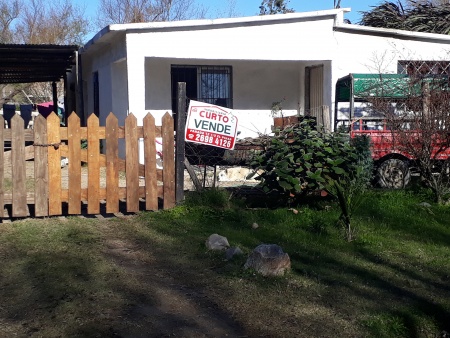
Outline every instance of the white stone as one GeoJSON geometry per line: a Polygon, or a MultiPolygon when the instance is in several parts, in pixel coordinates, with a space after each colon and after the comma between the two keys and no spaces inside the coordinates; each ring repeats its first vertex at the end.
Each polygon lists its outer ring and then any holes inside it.
{"type": "Polygon", "coordinates": [[[261,274],[265,276],[277,276],[284,275],[291,267],[290,256],[286,253],[284,253],[281,247],[275,244],[262,244],[255,248],[248,258],[244,266],[245,269],[252,269],[261,274]]]}
{"type": "Polygon", "coordinates": [[[225,250],[229,248],[230,246],[226,237],[217,234],[213,234],[209,236],[209,237],[206,241],[206,245],[208,249],[213,250],[225,250]]]}

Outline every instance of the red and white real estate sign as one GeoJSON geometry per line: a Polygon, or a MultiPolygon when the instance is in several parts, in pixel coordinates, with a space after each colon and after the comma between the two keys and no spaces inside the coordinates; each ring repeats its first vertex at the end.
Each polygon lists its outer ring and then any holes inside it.
{"type": "Polygon", "coordinates": [[[191,100],[189,106],[186,127],[185,139],[187,142],[191,142],[203,144],[231,150],[234,149],[238,121],[237,117],[233,115],[231,109],[226,108],[210,104],[191,100]]]}

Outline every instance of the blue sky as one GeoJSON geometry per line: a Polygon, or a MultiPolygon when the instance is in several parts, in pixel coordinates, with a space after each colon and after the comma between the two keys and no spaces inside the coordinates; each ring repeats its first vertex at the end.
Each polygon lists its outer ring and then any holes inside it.
{"type": "MultiPolygon", "coordinates": [[[[321,10],[332,9],[334,5],[334,0],[291,0],[287,3],[289,8],[293,8],[296,12],[300,12],[321,10]]],[[[341,0],[341,8],[351,8],[353,11],[345,16],[353,23],[359,22],[360,17],[358,11],[366,11],[371,9],[371,6],[376,6],[383,0],[341,0]]],[[[262,1],[260,0],[235,0],[235,5],[236,12],[245,16],[257,15],[259,12],[259,7],[262,1]]],[[[213,14],[227,7],[228,1],[226,0],[197,0],[197,2],[209,7],[211,14],[213,14]]]]}
{"type": "MultiPolygon", "coordinates": [[[[238,16],[250,16],[259,14],[259,7],[262,0],[195,0],[197,4],[201,4],[208,9],[208,18],[212,18],[223,17],[220,13],[224,13],[229,7],[229,3],[230,1],[235,3],[235,11],[238,16]]],[[[359,11],[364,11],[371,10],[371,6],[375,6],[382,2],[382,0],[341,0],[341,8],[351,8],[353,12],[346,14],[346,18],[348,19],[353,23],[357,23],[360,19],[359,11]]],[[[320,10],[332,9],[334,4],[334,0],[290,0],[288,3],[288,7],[293,9],[297,12],[315,11],[320,10]]],[[[95,17],[99,0],[73,0],[73,1],[86,9],[85,14],[89,17],[95,17]]]]}

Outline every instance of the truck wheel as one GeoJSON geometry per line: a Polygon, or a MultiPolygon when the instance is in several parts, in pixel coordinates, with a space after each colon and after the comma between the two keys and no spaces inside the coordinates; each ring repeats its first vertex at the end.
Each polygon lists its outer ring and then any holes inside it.
{"type": "Polygon", "coordinates": [[[384,188],[397,189],[401,189],[405,187],[409,184],[411,177],[410,170],[406,161],[399,159],[389,159],[382,162],[379,166],[377,170],[378,178],[378,182],[380,186],[384,188]]]}

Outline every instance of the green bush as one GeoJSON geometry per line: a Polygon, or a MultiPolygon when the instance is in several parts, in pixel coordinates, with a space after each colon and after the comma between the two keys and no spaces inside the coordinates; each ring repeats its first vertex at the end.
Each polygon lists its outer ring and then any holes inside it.
{"type": "Polygon", "coordinates": [[[255,156],[251,164],[253,168],[264,171],[260,176],[261,186],[265,192],[278,191],[288,198],[297,199],[308,191],[326,189],[330,180],[336,180],[349,174],[358,158],[355,147],[350,144],[348,137],[341,134],[328,133],[316,129],[313,120],[303,119],[298,125],[278,131],[264,153],[255,156]]]}

